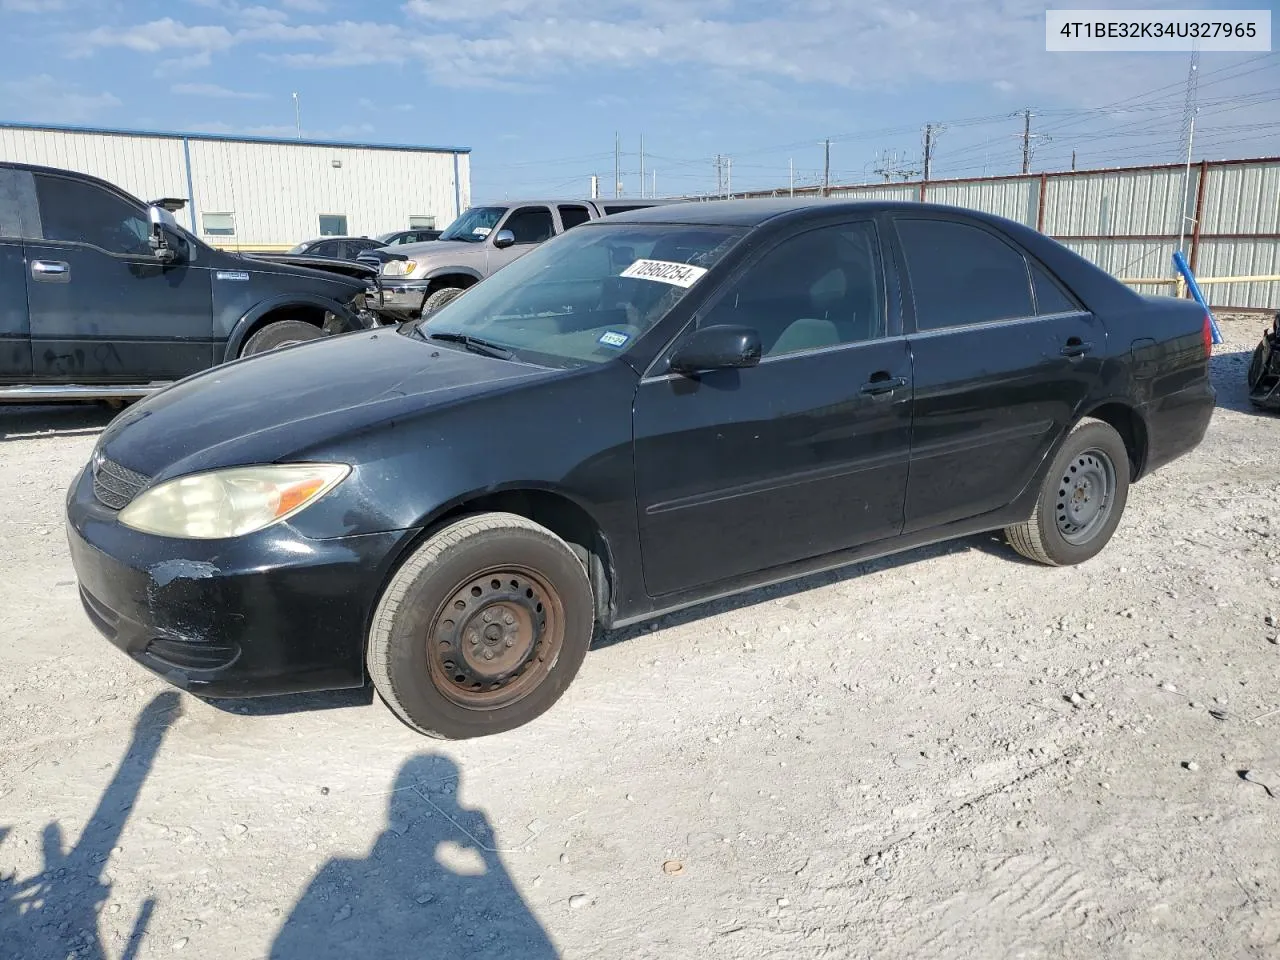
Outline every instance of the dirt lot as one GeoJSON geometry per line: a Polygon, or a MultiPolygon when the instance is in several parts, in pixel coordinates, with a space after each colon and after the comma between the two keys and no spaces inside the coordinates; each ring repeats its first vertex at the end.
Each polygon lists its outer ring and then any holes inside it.
{"type": "Polygon", "coordinates": [[[517,733],[456,745],[416,737],[379,704],[354,695],[243,703],[230,712],[170,691],[101,641],[80,611],[61,526],[61,497],[108,415],[90,408],[0,411],[0,483],[12,493],[0,505],[0,958],[93,957],[632,958],[1268,957],[1280,952],[1280,712],[1280,628],[1267,622],[1280,614],[1280,420],[1254,414],[1244,401],[1244,367],[1264,320],[1227,320],[1214,363],[1220,408],[1202,448],[1134,488],[1124,522],[1106,553],[1083,568],[1050,570],[1022,563],[991,538],[972,539],[739,599],[607,638],[555,710],[517,733]],[[1276,791],[1241,777],[1252,769],[1276,791]]]}

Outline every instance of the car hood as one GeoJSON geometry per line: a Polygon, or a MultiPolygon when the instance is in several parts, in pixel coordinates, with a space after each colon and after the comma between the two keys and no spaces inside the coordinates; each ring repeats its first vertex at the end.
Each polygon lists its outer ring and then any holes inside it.
{"type": "Polygon", "coordinates": [[[259,255],[231,254],[236,268],[252,272],[283,275],[339,283],[350,287],[354,292],[365,288],[368,282],[377,276],[377,270],[371,266],[353,261],[344,261],[328,258],[308,257],[304,255],[272,254],[259,255]]]}
{"type": "Polygon", "coordinates": [[[393,327],[323,339],[219,366],[184,380],[127,409],[108,426],[97,446],[103,456],[155,480],[227,466],[305,458],[307,450],[362,431],[541,378],[553,378],[566,372],[478,355],[397,333],[393,327]]]}
{"type": "Polygon", "coordinates": [[[482,244],[460,241],[433,240],[410,244],[405,244],[383,249],[391,250],[398,254],[403,254],[406,258],[418,260],[428,257],[434,258],[455,256],[463,252],[472,252],[482,249],[482,244]]]}

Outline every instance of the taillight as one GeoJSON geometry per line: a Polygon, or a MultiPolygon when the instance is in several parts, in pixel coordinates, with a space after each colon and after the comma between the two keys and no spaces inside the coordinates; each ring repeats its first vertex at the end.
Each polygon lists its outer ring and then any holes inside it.
{"type": "Polygon", "coordinates": [[[1206,356],[1212,356],[1213,334],[1210,317],[1207,311],[1205,312],[1202,333],[1205,352],[1206,356]]]}

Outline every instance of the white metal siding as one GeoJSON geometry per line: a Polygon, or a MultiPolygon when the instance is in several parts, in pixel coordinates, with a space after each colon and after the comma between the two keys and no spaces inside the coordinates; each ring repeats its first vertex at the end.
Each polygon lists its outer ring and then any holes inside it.
{"type": "MultiPolygon", "coordinates": [[[[1123,171],[1099,173],[1079,173],[1071,177],[1048,178],[1044,232],[1054,236],[1124,236],[1178,235],[1184,208],[1184,170],[1166,168],[1146,171],[1123,171]]],[[[1193,167],[1187,193],[1187,216],[1192,214],[1196,195],[1198,171],[1193,167]]]]}
{"type": "Polygon", "coordinates": [[[977,181],[926,185],[926,198],[928,202],[954,206],[981,211],[1016,221],[1028,226],[1035,227],[1037,220],[1039,196],[1039,181],[1025,178],[1009,179],[995,181],[977,181]]]}
{"type": "Polygon", "coordinates": [[[844,189],[833,189],[830,193],[830,197],[862,200],[911,201],[919,199],[919,186],[901,185],[874,185],[872,186],[862,186],[844,189]]]}
{"type": "Polygon", "coordinates": [[[318,236],[320,214],[345,215],[351,235],[368,235],[408,228],[410,215],[434,215],[440,225],[454,219],[453,155],[314,146],[191,140],[190,147],[196,211],[234,212],[238,234],[233,238],[217,238],[222,245],[292,243],[318,236]]]}
{"type": "Polygon", "coordinates": [[[1206,178],[1202,231],[1206,233],[1254,233],[1273,234],[1280,233],[1280,163],[1211,167],[1206,178]]]}
{"type": "MultiPolygon", "coordinates": [[[[1227,240],[1202,241],[1198,252],[1196,276],[1207,278],[1241,276],[1280,276],[1280,240],[1233,241],[1227,240]]],[[[1202,290],[1210,303],[1240,307],[1280,309],[1280,281],[1268,283],[1259,282],[1205,285],[1202,290]]]]}
{"type": "Polygon", "coordinates": [[[291,143],[253,142],[189,137],[191,187],[189,191],[183,137],[0,127],[0,159],[81,171],[108,180],[144,201],[165,197],[187,197],[192,203],[176,216],[210,243],[224,247],[289,245],[318,236],[320,214],[345,214],[350,234],[371,235],[409,227],[409,216],[435,216],[438,228],[447,225],[470,200],[469,155],[457,154],[458,187],[455,191],[455,153],[291,143]],[[209,236],[203,233],[203,212],[234,214],[235,236],[209,236]]]}
{"type": "Polygon", "coordinates": [[[182,140],[24,129],[0,127],[0,160],[28,163],[73,170],[102,178],[145,201],[168,197],[188,197],[182,140]]]}

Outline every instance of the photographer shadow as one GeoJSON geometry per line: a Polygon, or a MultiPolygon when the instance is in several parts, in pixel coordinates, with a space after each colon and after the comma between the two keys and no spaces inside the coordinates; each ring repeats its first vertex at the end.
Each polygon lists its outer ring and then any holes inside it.
{"type": "Polygon", "coordinates": [[[557,960],[559,954],[513,884],[504,866],[490,825],[481,811],[461,807],[456,800],[460,771],[450,759],[429,753],[410,759],[401,768],[388,804],[388,822],[367,858],[333,858],[320,870],[294,908],[271,946],[271,960],[377,957],[384,960],[557,960]]]}

